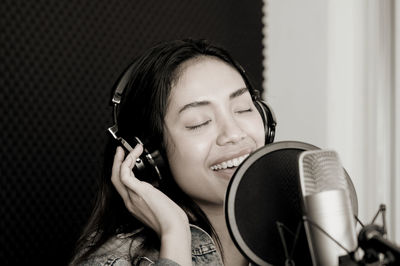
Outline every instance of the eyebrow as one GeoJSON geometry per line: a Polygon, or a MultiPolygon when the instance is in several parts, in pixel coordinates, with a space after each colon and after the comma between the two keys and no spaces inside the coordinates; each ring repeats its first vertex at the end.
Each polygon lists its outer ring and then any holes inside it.
{"type": "MultiPolygon", "coordinates": [[[[208,105],[210,104],[210,101],[196,101],[185,105],[180,109],[178,113],[181,113],[186,110],[190,108],[191,108],[208,105]]],[[[231,100],[238,97],[242,95],[249,90],[248,89],[247,87],[243,87],[245,88],[241,88],[233,92],[229,95],[229,99],[231,100]]]]}

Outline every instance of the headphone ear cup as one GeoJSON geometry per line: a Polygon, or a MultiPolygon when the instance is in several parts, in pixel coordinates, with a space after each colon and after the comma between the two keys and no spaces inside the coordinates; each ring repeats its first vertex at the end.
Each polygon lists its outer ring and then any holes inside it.
{"type": "Polygon", "coordinates": [[[268,105],[268,104],[263,101],[257,100],[255,100],[254,103],[262,118],[264,124],[265,140],[265,144],[273,143],[275,135],[276,121],[275,116],[272,110],[268,105]]]}
{"type": "Polygon", "coordinates": [[[143,143],[138,137],[134,137],[133,140],[134,146],[130,145],[129,143],[122,138],[119,138],[120,144],[122,144],[128,153],[134,148],[131,148],[135,146],[140,143],[143,147],[143,152],[136,161],[134,168],[134,171],[137,178],[143,181],[150,183],[155,187],[159,187],[159,184],[162,179],[162,173],[164,166],[164,160],[159,150],[155,149],[150,149],[150,145],[146,145],[149,143],[143,143]]]}
{"type": "Polygon", "coordinates": [[[144,144],[143,147],[143,152],[140,158],[143,161],[144,165],[143,169],[141,169],[140,174],[142,178],[142,180],[151,183],[153,186],[158,187],[162,179],[162,172],[165,166],[164,160],[159,150],[155,149],[151,149],[148,145],[144,144]]]}

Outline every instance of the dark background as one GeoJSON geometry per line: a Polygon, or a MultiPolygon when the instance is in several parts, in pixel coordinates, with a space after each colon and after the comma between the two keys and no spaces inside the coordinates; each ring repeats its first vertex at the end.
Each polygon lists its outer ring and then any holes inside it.
{"type": "Polygon", "coordinates": [[[106,0],[94,1],[42,1],[2,0],[0,6],[1,51],[0,68],[1,152],[0,187],[0,265],[66,265],[75,241],[90,212],[96,188],[96,179],[100,171],[107,126],[111,125],[110,91],[117,78],[136,55],[159,41],[190,37],[208,39],[227,48],[252,77],[255,84],[260,87],[262,83],[262,1],[234,1],[230,0],[174,1],[165,0],[115,1],[106,0]]]}

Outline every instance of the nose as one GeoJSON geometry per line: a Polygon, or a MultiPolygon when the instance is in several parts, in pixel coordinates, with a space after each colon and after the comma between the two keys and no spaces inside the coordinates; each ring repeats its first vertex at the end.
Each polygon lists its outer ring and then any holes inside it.
{"type": "Polygon", "coordinates": [[[234,118],[235,117],[226,117],[221,123],[217,139],[217,144],[220,145],[233,144],[238,142],[245,138],[247,135],[246,133],[240,125],[234,118]]]}

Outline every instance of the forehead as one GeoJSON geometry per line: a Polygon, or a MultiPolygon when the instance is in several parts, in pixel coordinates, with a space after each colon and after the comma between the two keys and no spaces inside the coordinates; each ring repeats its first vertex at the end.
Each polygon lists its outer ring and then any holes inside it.
{"type": "Polygon", "coordinates": [[[226,95],[240,88],[247,87],[241,75],[234,67],[219,59],[211,56],[203,56],[201,57],[189,60],[183,63],[178,70],[177,77],[172,85],[169,102],[183,102],[193,100],[200,100],[224,94],[226,95]]]}

